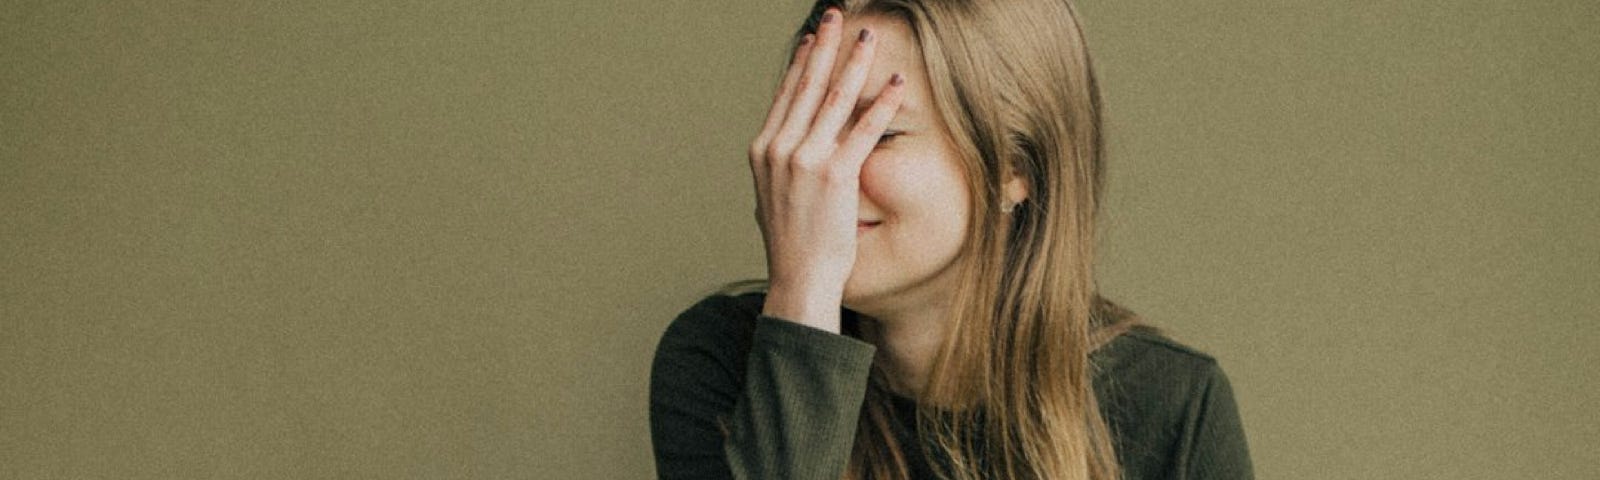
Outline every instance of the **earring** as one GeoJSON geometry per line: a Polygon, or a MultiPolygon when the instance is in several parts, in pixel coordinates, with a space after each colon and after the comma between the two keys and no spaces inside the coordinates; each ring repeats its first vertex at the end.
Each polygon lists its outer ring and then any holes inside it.
{"type": "Polygon", "coordinates": [[[1008,214],[1012,212],[1014,208],[1017,204],[1008,202],[1002,204],[1001,208],[1001,212],[1008,214]]]}

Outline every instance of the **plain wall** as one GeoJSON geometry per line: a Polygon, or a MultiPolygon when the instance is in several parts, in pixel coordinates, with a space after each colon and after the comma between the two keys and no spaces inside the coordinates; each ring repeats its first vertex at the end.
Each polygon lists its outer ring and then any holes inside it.
{"type": "MultiPolygon", "coordinates": [[[[744,149],[763,120],[789,35],[810,4],[798,1],[712,4],[630,0],[567,2],[446,1],[415,2],[7,2],[0,10],[0,478],[648,478],[653,472],[646,410],[649,363],[663,326],[718,283],[764,274],[744,149]]],[[[1081,6],[1108,108],[1111,180],[1100,274],[1105,292],[1220,360],[1233,381],[1260,478],[1591,478],[1600,466],[1600,165],[1600,4],[1589,0],[1530,2],[1083,2],[1081,6]]]]}

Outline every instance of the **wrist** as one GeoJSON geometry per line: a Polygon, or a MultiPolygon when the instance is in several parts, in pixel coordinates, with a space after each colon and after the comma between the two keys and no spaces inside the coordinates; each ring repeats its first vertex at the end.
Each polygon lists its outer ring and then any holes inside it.
{"type": "Polygon", "coordinates": [[[840,304],[842,300],[842,293],[800,289],[772,283],[765,298],[762,314],[773,317],[798,323],[834,333],[841,333],[840,304]]]}

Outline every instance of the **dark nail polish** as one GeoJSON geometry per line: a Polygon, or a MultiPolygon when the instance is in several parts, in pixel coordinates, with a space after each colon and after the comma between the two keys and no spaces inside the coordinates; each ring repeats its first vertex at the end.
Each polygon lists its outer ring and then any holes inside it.
{"type": "Polygon", "coordinates": [[[812,40],[812,35],[808,34],[803,36],[798,45],[805,45],[809,44],[812,40]]]}
{"type": "Polygon", "coordinates": [[[898,86],[904,83],[904,79],[902,75],[898,73],[892,75],[890,82],[892,85],[898,86]]]}
{"type": "Polygon", "coordinates": [[[865,42],[871,37],[870,30],[864,29],[859,32],[858,38],[858,42],[865,42]]]}
{"type": "Polygon", "coordinates": [[[836,16],[835,12],[829,11],[824,14],[822,18],[822,23],[830,23],[835,20],[836,16]]]}

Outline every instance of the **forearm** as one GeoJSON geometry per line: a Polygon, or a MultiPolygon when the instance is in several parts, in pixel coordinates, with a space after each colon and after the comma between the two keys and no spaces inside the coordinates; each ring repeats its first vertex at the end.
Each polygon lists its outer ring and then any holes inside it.
{"type": "Polygon", "coordinates": [[[852,446],[875,347],[859,340],[777,318],[762,315],[757,321],[743,391],[729,420],[730,436],[723,447],[735,479],[838,479],[843,472],[852,446]]]}

